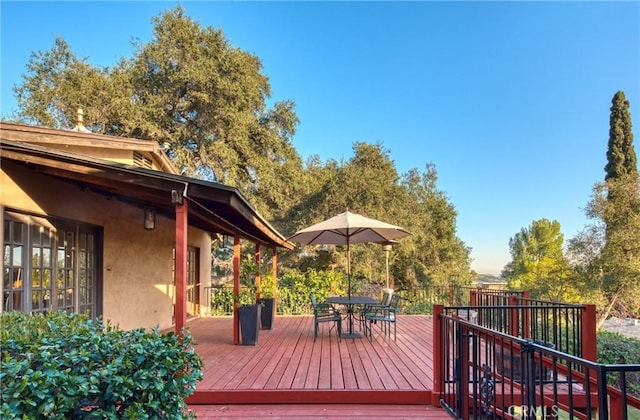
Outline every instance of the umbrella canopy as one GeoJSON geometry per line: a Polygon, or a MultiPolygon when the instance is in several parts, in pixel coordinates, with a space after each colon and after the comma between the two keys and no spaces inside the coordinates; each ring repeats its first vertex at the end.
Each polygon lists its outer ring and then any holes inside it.
{"type": "Polygon", "coordinates": [[[411,234],[409,232],[400,227],[377,220],[365,217],[364,216],[347,211],[324,221],[301,230],[287,239],[290,241],[305,244],[324,244],[347,245],[347,259],[348,293],[351,297],[350,276],[350,255],[349,244],[354,243],[381,242],[396,240],[411,234]]]}

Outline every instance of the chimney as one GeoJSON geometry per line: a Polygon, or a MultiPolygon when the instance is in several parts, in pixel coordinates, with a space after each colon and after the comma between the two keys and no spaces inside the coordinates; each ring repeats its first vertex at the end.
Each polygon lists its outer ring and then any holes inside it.
{"type": "Polygon", "coordinates": [[[91,133],[91,131],[86,128],[83,124],[83,112],[82,108],[79,107],[77,111],[77,125],[70,130],[73,131],[84,133],[91,133]]]}

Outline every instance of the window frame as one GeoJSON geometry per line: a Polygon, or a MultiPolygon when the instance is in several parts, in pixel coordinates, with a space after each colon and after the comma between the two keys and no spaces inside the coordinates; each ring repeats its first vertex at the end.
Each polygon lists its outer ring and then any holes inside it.
{"type": "Polygon", "coordinates": [[[2,239],[3,248],[1,292],[0,311],[18,310],[30,313],[41,313],[62,310],[72,313],[84,313],[93,319],[102,316],[103,285],[102,270],[103,228],[74,220],[31,214],[4,207],[2,239]],[[20,287],[15,287],[15,276],[17,272],[21,282],[20,287]]]}

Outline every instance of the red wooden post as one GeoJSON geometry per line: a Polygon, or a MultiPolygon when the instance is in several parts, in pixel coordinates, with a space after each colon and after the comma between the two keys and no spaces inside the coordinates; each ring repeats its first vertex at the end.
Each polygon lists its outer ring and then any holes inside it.
{"type": "Polygon", "coordinates": [[[441,406],[439,401],[444,392],[444,385],[442,381],[442,353],[444,344],[442,334],[442,321],[441,317],[444,311],[444,306],[441,304],[434,304],[433,307],[433,358],[433,378],[432,405],[436,407],[441,406]]]}
{"type": "Polygon", "coordinates": [[[187,241],[188,219],[188,203],[185,199],[180,203],[176,204],[175,213],[175,281],[176,299],[174,312],[175,320],[175,334],[181,335],[186,324],[186,299],[187,277],[187,241]]]}
{"type": "Polygon", "coordinates": [[[240,344],[239,320],[238,311],[239,304],[238,299],[240,291],[240,238],[239,234],[234,234],[233,261],[233,288],[234,292],[233,309],[233,342],[235,346],[240,344]]]}
{"type": "Polygon", "coordinates": [[[609,418],[614,419],[624,419],[623,413],[624,413],[623,403],[623,399],[616,395],[609,393],[610,400],[609,401],[609,418]]]}
{"type": "Polygon", "coordinates": [[[478,306],[477,300],[478,292],[475,290],[470,290],[470,306],[478,306]]]}
{"type": "MultiPolygon", "coordinates": [[[[272,249],[272,275],[276,281],[277,282],[278,281],[277,272],[277,250],[274,246],[272,249]]],[[[277,315],[277,299],[274,299],[274,320],[277,315]]]]}
{"type": "Polygon", "coordinates": [[[531,338],[531,312],[530,308],[528,308],[531,304],[530,299],[530,291],[524,291],[521,298],[516,297],[517,301],[520,306],[528,306],[523,311],[522,334],[522,338],[531,338]]]}
{"type": "Polygon", "coordinates": [[[255,276],[254,283],[256,287],[256,293],[255,297],[256,299],[256,303],[259,303],[260,299],[259,286],[260,286],[261,276],[260,264],[261,260],[261,255],[260,244],[256,242],[255,247],[255,255],[256,271],[255,276]]]}
{"type": "Polygon", "coordinates": [[[277,278],[277,250],[274,246],[274,248],[272,248],[272,276],[275,278],[277,278]]]}
{"type": "Polygon", "coordinates": [[[508,310],[509,322],[509,334],[513,336],[518,337],[518,309],[516,308],[517,304],[516,296],[514,294],[510,294],[508,298],[508,306],[513,307],[508,310]]]}
{"type": "Polygon", "coordinates": [[[592,304],[583,305],[582,318],[582,358],[592,361],[597,361],[597,350],[596,327],[596,306],[592,304]]]}

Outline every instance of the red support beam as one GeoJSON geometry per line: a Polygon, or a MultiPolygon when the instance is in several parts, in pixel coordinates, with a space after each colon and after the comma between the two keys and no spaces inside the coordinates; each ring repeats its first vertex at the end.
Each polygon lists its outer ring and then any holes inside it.
{"type": "MultiPolygon", "coordinates": [[[[278,281],[277,272],[277,250],[274,246],[274,248],[272,248],[272,256],[271,260],[272,264],[272,276],[276,279],[276,283],[278,281]]],[[[277,315],[277,299],[275,299],[274,302],[274,320],[277,315]]]]}
{"type": "Polygon", "coordinates": [[[238,299],[240,292],[240,238],[239,234],[234,235],[233,260],[233,288],[234,292],[233,309],[233,345],[240,345],[240,332],[238,312],[239,303],[238,299]]]}
{"type": "Polygon", "coordinates": [[[519,316],[518,309],[514,307],[517,306],[517,300],[515,294],[510,294],[508,298],[508,306],[513,307],[508,310],[509,316],[509,334],[515,337],[518,337],[518,314],[519,316]]]}
{"type": "Polygon", "coordinates": [[[442,337],[442,321],[441,317],[444,311],[444,305],[440,304],[433,304],[433,319],[432,317],[433,326],[433,388],[431,404],[436,407],[440,407],[440,398],[444,392],[444,385],[442,382],[442,351],[444,343],[442,337]]]}
{"type": "Polygon", "coordinates": [[[274,246],[274,248],[272,248],[272,276],[277,279],[278,278],[277,273],[277,250],[274,246]]]}
{"type": "Polygon", "coordinates": [[[175,214],[176,225],[175,228],[175,286],[176,294],[175,309],[175,334],[181,335],[186,324],[186,299],[187,277],[187,240],[188,218],[188,202],[184,199],[183,202],[176,205],[175,214]]]}
{"type": "Polygon", "coordinates": [[[256,303],[259,303],[260,299],[259,287],[261,280],[261,251],[260,244],[256,242],[255,247],[255,255],[256,271],[255,276],[254,283],[256,287],[256,293],[255,297],[256,299],[256,303]]]}
{"type": "Polygon", "coordinates": [[[597,345],[596,332],[597,328],[596,321],[596,306],[592,304],[583,305],[582,318],[582,358],[588,360],[596,362],[597,360],[597,345]]]}
{"type": "MultiPolygon", "coordinates": [[[[531,310],[526,309],[523,310],[522,333],[522,338],[531,338],[531,310]]],[[[530,291],[524,291],[522,297],[517,299],[516,303],[521,306],[531,306],[530,297],[530,291]]]]}

